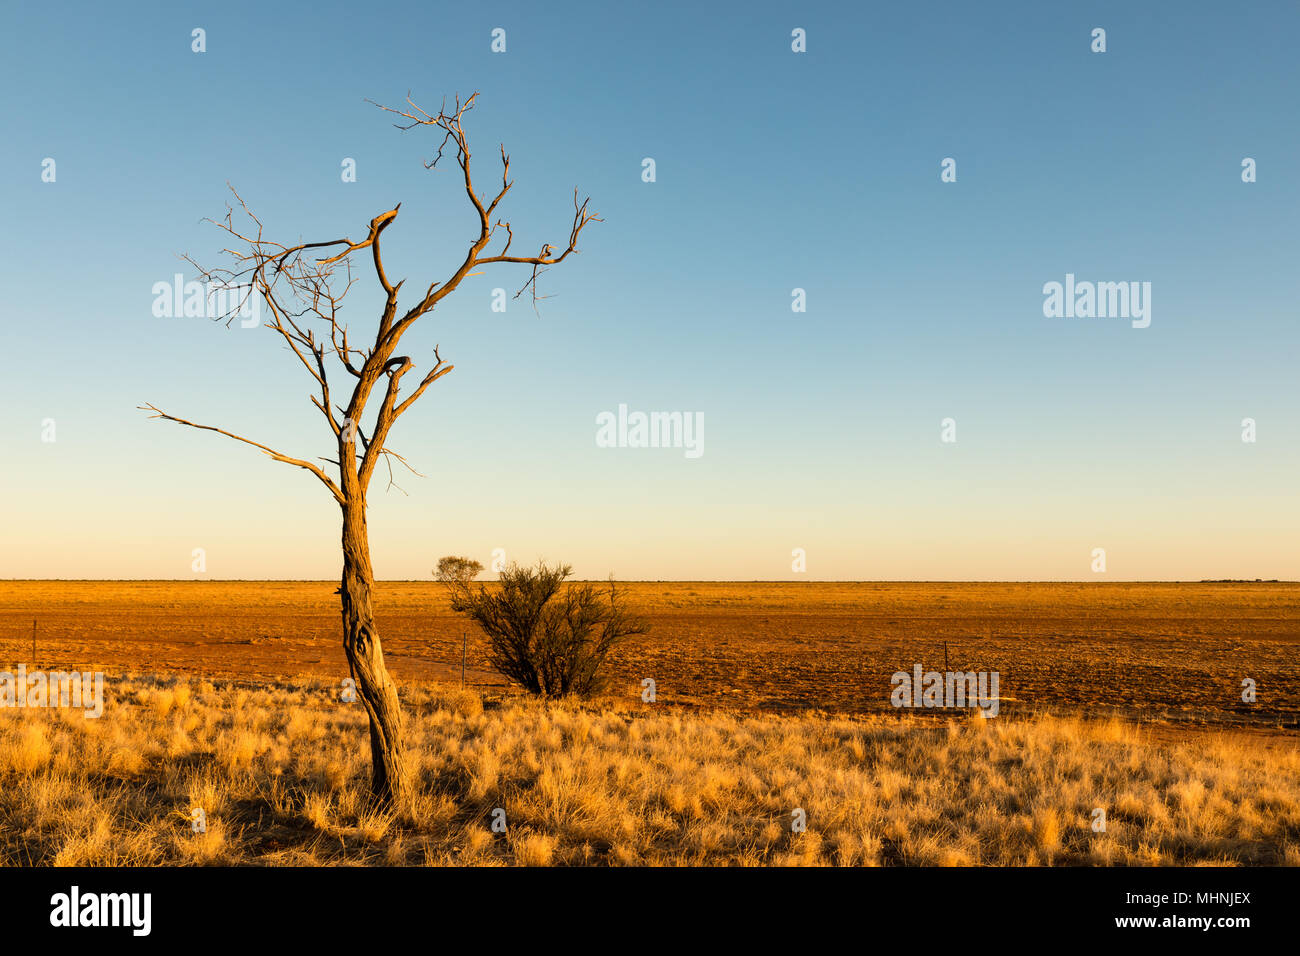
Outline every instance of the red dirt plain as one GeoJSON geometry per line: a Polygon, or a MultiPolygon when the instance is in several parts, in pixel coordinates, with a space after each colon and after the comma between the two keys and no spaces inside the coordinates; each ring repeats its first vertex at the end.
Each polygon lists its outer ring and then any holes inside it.
{"type": "MultiPolygon", "coordinates": [[[[650,620],[651,633],[620,648],[610,660],[611,693],[639,699],[642,678],[655,679],[659,705],[786,713],[889,712],[890,674],[917,664],[944,671],[945,642],[952,670],[999,671],[1003,715],[1031,709],[1166,722],[1290,732],[1300,729],[1300,583],[791,583],[635,582],[624,585],[630,606],[650,620]],[[1258,697],[1253,705],[1241,701],[1242,679],[1254,679],[1258,697]]],[[[0,581],[0,666],[31,665],[31,622],[37,621],[37,665],[46,669],[97,667],[111,673],[154,673],[253,681],[347,675],[334,582],[189,581],[0,581]]],[[[376,587],[376,617],[390,669],[400,682],[459,682],[462,632],[469,632],[468,682],[484,690],[505,691],[504,681],[486,667],[484,637],[450,611],[443,587],[431,582],[382,582],[376,587]]]]}

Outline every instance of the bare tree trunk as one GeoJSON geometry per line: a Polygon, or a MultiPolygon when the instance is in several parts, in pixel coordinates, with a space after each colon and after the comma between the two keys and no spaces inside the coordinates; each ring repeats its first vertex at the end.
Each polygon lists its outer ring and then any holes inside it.
{"type": "Polygon", "coordinates": [[[341,596],[345,651],[364,706],[368,712],[372,761],[372,792],[379,804],[401,810],[409,809],[412,787],[405,761],[402,719],[397,689],[385,666],[380,639],[374,624],[372,606],[373,573],[370,561],[364,501],[353,498],[343,504],[343,566],[341,596]]]}

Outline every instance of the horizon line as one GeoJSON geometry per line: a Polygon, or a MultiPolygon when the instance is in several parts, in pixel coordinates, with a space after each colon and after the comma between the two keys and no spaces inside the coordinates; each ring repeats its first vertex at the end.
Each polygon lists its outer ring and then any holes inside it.
{"type": "MultiPolygon", "coordinates": [[[[1300,584],[1297,580],[1272,578],[1166,579],[1122,579],[1096,580],[1080,578],[1045,579],[843,579],[821,578],[785,579],[684,579],[614,578],[614,583],[625,584],[913,584],[1219,584],[1252,584],[1259,583],[1300,584]]],[[[340,579],[334,578],[73,578],[0,578],[0,583],[303,583],[334,584],[340,579]]],[[[374,584],[397,583],[436,584],[442,583],[432,578],[403,578],[383,579],[375,578],[374,584]]],[[[610,578],[568,578],[573,583],[606,583],[610,578]]],[[[471,583],[497,583],[496,579],[485,579],[471,583]]]]}

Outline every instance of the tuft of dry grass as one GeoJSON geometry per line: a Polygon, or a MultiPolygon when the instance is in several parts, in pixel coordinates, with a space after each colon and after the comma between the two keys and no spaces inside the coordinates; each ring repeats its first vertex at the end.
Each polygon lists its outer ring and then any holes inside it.
{"type": "Polygon", "coordinates": [[[14,739],[6,741],[3,750],[3,768],[21,774],[32,774],[49,763],[52,753],[52,746],[47,736],[47,729],[43,724],[33,723],[21,728],[21,734],[14,739]]]}
{"type": "Polygon", "coordinates": [[[0,725],[0,865],[411,864],[458,865],[1085,865],[1300,864],[1300,753],[1227,733],[1160,740],[1134,724],[1043,716],[939,721],[902,716],[854,718],[749,716],[723,711],[693,712],[482,697],[471,691],[424,686],[403,689],[416,798],[402,816],[369,805],[367,725],[361,705],[340,703],[332,683],[186,686],[145,677],[108,681],[105,715],[96,721],[52,709],[11,710],[0,725]],[[193,829],[194,809],[203,809],[206,830],[193,829]],[[1104,810],[1105,830],[1091,828],[1097,808],[1104,810]]]}

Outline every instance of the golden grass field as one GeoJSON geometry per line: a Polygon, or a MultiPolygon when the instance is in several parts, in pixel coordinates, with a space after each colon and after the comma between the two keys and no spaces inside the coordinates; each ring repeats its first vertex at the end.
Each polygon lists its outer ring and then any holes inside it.
{"type": "Polygon", "coordinates": [[[674,864],[781,865],[1300,864],[1300,754],[1214,733],[1184,743],[1160,743],[1129,723],[1044,717],[1007,720],[960,716],[940,723],[874,716],[854,719],[631,711],[628,707],[484,699],[475,691],[408,686],[404,693],[419,795],[410,817],[400,820],[366,807],[365,712],[338,701],[333,686],[311,683],[250,688],[140,679],[113,682],[103,719],[89,720],[68,710],[38,710],[0,725],[0,863],[78,865],[195,864],[674,864]],[[206,832],[194,833],[190,821],[195,806],[206,812],[206,832]],[[1091,828],[1096,807],[1107,813],[1104,833],[1091,828]],[[505,832],[490,828],[496,809],[504,810],[505,832]],[[805,812],[806,830],[791,828],[795,809],[805,812]]]}
{"type": "Polygon", "coordinates": [[[390,668],[400,683],[419,795],[409,815],[394,818],[366,806],[369,759],[363,709],[338,700],[344,665],[334,584],[306,582],[5,582],[0,582],[0,668],[99,669],[110,675],[102,719],[63,709],[0,710],[0,864],[691,864],[748,865],[1300,864],[1300,586],[1293,584],[946,584],[632,583],[627,598],[652,627],[611,659],[609,692],[587,703],[525,700],[483,665],[483,640],[470,635],[468,689],[459,689],[462,624],[435,583],[381,583],[375,609],[390,668]],[[952,669],[1000,671],[1001,713],[987,720],[963,711],[900,712],[889,705],[889,674],[914,665],[943,670],[945,642],[952,669]],[[1255,704],[1240,700],[1244,676],[1259,685],[1255,704]],[[639,698],[644,676],[658,684],[654,704],[639,698]],[[206,833],[191,830],[192,808],[205,809],[206,833]],[[1090,826],[1097,807],[1107,814],[1104,833],[1090,826]],[[496,809],[504,810],[505,833],[489,827],[496,809]],[[794,810],[805,812],[806,832],[791,829],[794,810]]]}

